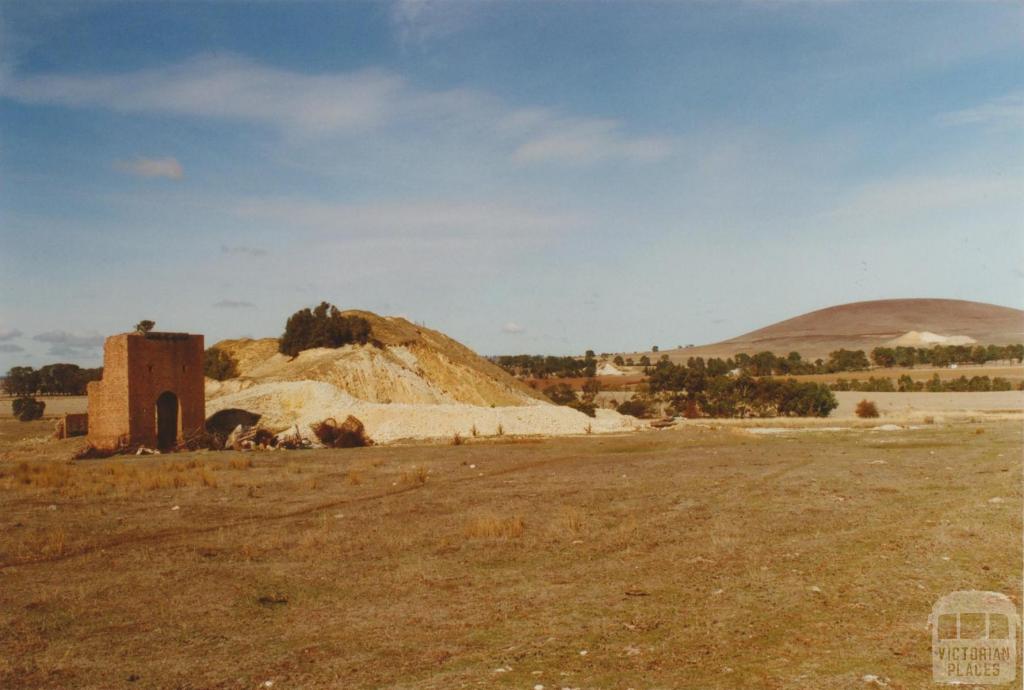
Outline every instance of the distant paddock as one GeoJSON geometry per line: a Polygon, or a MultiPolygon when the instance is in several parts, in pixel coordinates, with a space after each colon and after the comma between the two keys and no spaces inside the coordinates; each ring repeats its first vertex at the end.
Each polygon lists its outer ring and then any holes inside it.
{"type": "MultiPolygon", "coordinates": [[[[45,402],[44,418],[56,418],[68,413],[82,413],[87,412],[87,396],[37,396],[37,399],[45,402]]],[[[0,396],[0,418],[12,418],[13,416],[11,404],[14,398],[10,396],[0,396]]]]}

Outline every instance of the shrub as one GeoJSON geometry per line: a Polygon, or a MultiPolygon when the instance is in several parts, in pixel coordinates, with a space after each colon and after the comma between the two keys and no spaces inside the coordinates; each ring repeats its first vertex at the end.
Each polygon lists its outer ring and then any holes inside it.
{"type": "Polygon", "coordinates": [[[566,383],[559,383],[543,389],[543,393],[553,402],[559,405],[567,405],[577,400],[575,393],[570,385],[566,383]]]}
{"type": "Polygon", "coordinates": [[[42,417],[45,409],[45,402],[37,400],[32,397],[20,397],[12,400],[12,412],[16,418],[23,422],[33,421],[42,417]]]}
{"type": "Polygon", "coordinates": [[[203,370],[206,377],[221,381],[231,378],[237,377],[239,374],[236,360],[226,352],[215,347],[211,347],[204,352],[203,365],[203,370]]]}
{"type": "Polygon", "coordinates": [[[629,415],[639,418],[648,418],[651,414],[651,407],[648,401],[642,398],[635,397],[618,405],[617,410],[620,414],[629,415]]]}
{"type": "Polygon", "coordinates": [[[351,343],[364,344],[369,341],[371,333],[370,323],[364,318],[352,315],[348,316],[342,314],[335,306],[322,301],[315,309],[303,309],[293,314],[287,321],[285,331],[279,340],[279,352],[294,357],[304,350],[321,347],[338,348],[351,343]]]}
{"type": "Polygon", "coordinates": [[[855,410],[855,414],[861,418],[875,418],[879,417],[879,413],[874,402],[864,399],[857,404],[855,410]]]}
{"type": "Polygon", "coordinates": [[[585,401],[574,401],[567,404],[567,406],[576,410],[590,417],[596,417],[596,407],[593,402],[585,401]]]}

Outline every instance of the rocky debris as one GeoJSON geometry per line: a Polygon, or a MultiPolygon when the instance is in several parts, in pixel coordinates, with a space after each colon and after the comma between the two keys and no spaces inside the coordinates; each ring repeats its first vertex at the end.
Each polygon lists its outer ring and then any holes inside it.
{"type": "Polygon", "coordinates": [[[311,425],[311,429],[314,434],[324,446],[335,448],[349,448],[373,445],[372,440],[367,437],[363,423],[356,417],[348,415],[343,423],[339,425],[333,417],[311,425]]]}
{"type": "Polygon", "coordinates": [[[377,443],[416,439],[452,439],[456,433],[467,439],[475,426],[480,437],[501,436],[552,436],[585,434],[589,426],[591,433],[625,432],[647,424],[611,410],[597,409],[594,419],[567,407],[538,402],[529,405],[488,407],[464,404],[382,404],[358,399],[331,384],[315,381],[289,381],[255,384],[231,394],[213,397],[207,401],[207,410],[241,408],[261,414],[261,425],[277,432],[298,426],[299,434],[310,433],[311,426],[328,418],[341,419],[351,414],[364,424],[366,433],[377,443]]]}
{"type": "Polygon", "coordinates": [[[238,451],[274,449],[280,445],[277,437],[268,429],[257,426],[245,426],[239,423],[229,434],[220,449],[229,449],[238,451]]]}

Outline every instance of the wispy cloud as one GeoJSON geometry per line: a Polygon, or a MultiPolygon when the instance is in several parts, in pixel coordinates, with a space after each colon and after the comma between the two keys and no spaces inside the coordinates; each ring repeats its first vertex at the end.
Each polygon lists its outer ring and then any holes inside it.
{"type": "Polygon", "coordinates": [[[268,254],[266,250],[258,247],[239,245],[233,246],[221,245],[221,253],[228,255],[240,255],[254,257],[262,257],[268,254]]]}
{"type": "Polygon", "coordinates": [[[939,123],[950,125],[976,125],[997,128],[1019,129],[1024,127],[1024,91],[1018,91],[973,107],[945,113],[939,116],[939,123]]]}
{"type": "Polygon", "coordinates": [[[76,334],[61,330],[54,330],[35,335],[32,340],[48,344],[49,348],[47,354],[54,356],[88,356],[96,354],[103,344],[104,338],[101,334],[94,333],[76,334]]]}
{"type": "Polygon", "coordinates": [[[248,309],[255,308],[256,305],[249,301],[239,300],[223,299],[213,304],[214,308],[229,309],[248,309]]]}
{"type": "Polygon", "coordinates": [[[532,163],[549,161],[586,164],[608,159],[619,159],[644,162],[658,161],[672,154],[672,143],[668,138],[630,136],[625,133],[622,123],[612,119],[559,117],[545,110],[526,110],[514,113],[503,121],[504,128],[512,131],[521,130],[528,138],[515,148],[511,158],[518,163],[532,163]]]}
{"type": "MultiPolygon", "coordinates": [[[[14,76],[0,82],[0,95],[22,103],[56,105],[74,108],[102,108],[121,112],[164,114],[232,120],[275,127],[286,133],[305,136],[358,135],[370,130],[388,130],[388,136],[439,130],[462,139],[466,132],[483,132],[485,140],[499,142],[515,163],[557,162],[580,164],[612,159],[653,162],[671,154],[671,142],[664,138],[630,135],[622,122],[613,119],[561,114],[543,107],[510,108],[491,95],[466,89],[430,90],[416,87],[397,74],[378,69],[320,74],[306,74],[272,67],[231,54],[201,55],[174,65],[113,74],[62,74],[14,76]]],[[[122,169],[135,174],[178,178],[183,174],[179,163],[171,158],[122,162],[122,169]]],[[[394,10],[403,16],[418,17],[423,3],[397,3],[394,10]]]]}
{"type": "Polygon", "coordinates": [[[527,331],[524,327],[517,323],[512,321],[509,321],[504,324],[501,329],[502,332],[508,334],[523,334],[527,331]]]}
{"type": "Polygon", "coordinates": [[[5,353],[17,353],[24,352],[24,348],[19,345],[11,343],[0,343],[0,352],[5,353]]]}
{"type": "Polygon", "coordinates": [[[147,178],[166,178],[176,180],[182,179],[184,175],[183,167],[177,159],[172,157],[160,158],[144,158],[140,157],[130,161],[118,161],[115,166],[123,172],[147,178]]]}
{"type": "Polygon", "coordinates": [[[127,73],[80,75],[44,75],[10,79],[4,86],[4,95],[21,102],[83,107],[109,108],[115,111],[165,113],[248,121],[308,132],[360,129],[371,126],[386,117],[394,100],[403,87],[403,80],[391,74],[373,70],[327,75],[307,75],[269,67],[232,55],[217,54],[200,56],[172,66],[152,68],[127,73]]]}
{"type": "Polygon", "coordinates": [[[22,332],[15,328],[0,328],[0,341],[7,341],[21,336],[22,332]]]}

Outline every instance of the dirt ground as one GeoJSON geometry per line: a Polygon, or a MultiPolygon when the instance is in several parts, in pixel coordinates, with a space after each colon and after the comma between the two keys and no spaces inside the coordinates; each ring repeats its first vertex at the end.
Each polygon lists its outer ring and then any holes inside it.
{"type": "Polygon", "coordinates": [[[1021,603],[1021,423],[934,424],[911,431],[798,431],[761,435],[714,424],[617,436],[315,451],[187,454],[66,462],[81,440],[46,441],[50,422],[21,423],[0,420],[0,687],[37,688],[717,688],[870,688],[863,678],[876,675],[892,689],[930,686],[928,614],[935,599],[958,589],[995,590],[1021,603]]]}
{"type": "Polygon", "coordinates": [[[865,399],[875,402],[883,421],[906,422],[920,422],[926,418],[977,420],[995,417],[1014,417],[1024,420],[1024,391],[941,393],[891,393],[836,391],[835,395],[839,405],[831,414],[829,419],[850,419],[855,417],[855,408],[858,402],[865,399]]]}

